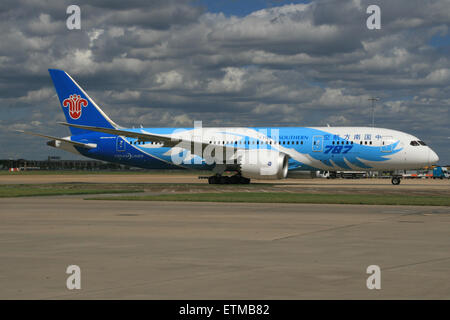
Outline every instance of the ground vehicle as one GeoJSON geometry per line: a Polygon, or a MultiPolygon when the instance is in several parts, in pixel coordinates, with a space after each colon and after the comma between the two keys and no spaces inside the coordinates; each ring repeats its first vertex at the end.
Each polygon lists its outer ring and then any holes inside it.
{"type": "Polygon", "coordinates": [[[447,178],[445,179],[449,179],[450,177],[448,170],[446,167],[439,167],[441,166],[433,168],[433,179],[438,179],[436,178],[442,179],[447,178]]]}
{"type": "Polygon", "coordinates": [[[366,178],[368,175],[366,171],[320,171],[317,175],[318,177],[329,178],[327,179],[344,178],[349,179],[366,178]]]}

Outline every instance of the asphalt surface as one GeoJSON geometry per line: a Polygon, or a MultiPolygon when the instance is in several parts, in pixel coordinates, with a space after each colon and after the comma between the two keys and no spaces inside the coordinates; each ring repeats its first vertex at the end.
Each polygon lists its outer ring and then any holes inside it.
{"type": "Polygon", "coordinates": [[[393,299],[450,299],[450,207],[438,207],[283,204],[239,204],[103,201],[83,200],[83,196],[0,198],[0,299],[393,299]],[[81,290],[67,290],[66,285],[66,267],[77,264],[81,269],[81,290]],[[369,265],[378,265],[381,269],[381,290],[368,290],[366,284],[367,276],[366,269],[369,265]]]}

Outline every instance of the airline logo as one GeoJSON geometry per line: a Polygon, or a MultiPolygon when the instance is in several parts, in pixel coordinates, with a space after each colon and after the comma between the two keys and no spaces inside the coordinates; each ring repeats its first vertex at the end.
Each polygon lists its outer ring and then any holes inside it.
{"type": "Polygon", "coordinates": [[[63,102],[63,106],[69,108],[69,114],[71,118],[75,120],[80,118],[82,113],[82,107],[87,107],[88,103],[88,101],[80,96],[81,95],[73,94],[66,98],[63,102]]]}

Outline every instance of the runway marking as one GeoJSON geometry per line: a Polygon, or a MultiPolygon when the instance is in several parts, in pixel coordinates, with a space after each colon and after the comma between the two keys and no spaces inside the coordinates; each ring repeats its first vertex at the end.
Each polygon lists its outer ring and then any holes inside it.
{"type": "Polygon", "coordinates": [[[424,264],[430,263],[443,261],[448,260],[450,260],[450,257],[446,257],[444,258],[440,258],[427,260],[414,263],[400,265],[388,267],[382,268],[384,270],[390,270],[402,268],[407,267],[424,264]]]}
{"type": "Polygon", "coordinates": [[[273,239],[270,241],[276,241],[283,240],[291,238],[297,237],[314,234],[317,233],[332,231],[341,229],[350,228],[356,226],[358,226],[369,223],[371,222],[363,222],[365,223],[347,225],[331,228],[313,231],[305,233],[295,234],[282,237],[273,239]]]}
{"type": "MultiPolygon", "coordinates": [[[[89,290],[83,289],[82,294],[98,294],[107,291],[124,289],[135,288],[152,284],[158,285],[169,282],[190,279],[198,279],[203,277],[207,277],[222,274],[228,274],[245,271],[246,272],[257,270],[267,269],[267,267],[251,267],[243,271],[242,269],[237,270],[203,273],[189,277],[187,277],[184,275],[181,277],[177,277],[170,279],[151,281],[136,283],[129,285],[124,285],[99,289],[95,289],[89,290]]],[[[78,293],[68,292],[67,294],[63,294],[51,296],[43,298],[43,300],[60,298],[63,297],[74,296],[78,293]]]]}
{"type": "MultiPolygon", "coordinates": [[[[421,214],[418,212],[415,212],[411,213],[401,213],[397,215],[385,218],[379,218],[376,220],[372,221],[368,221],[357,224],[351,224],[337,227],[319,230],[304,233],[294,234],[282,237],[272,239],[271,241],[277,241],[284,240],[292,238],[299,237],[307,235],[311,235],[317,233],[332,231],[343,229],[360,226],[373,223],[381,223],[401,217],[410,215],[414,215],[421,214]]],[[[408,221],[396,221],[399,222],[410,222],[408,221]]],[[[419,221],[421,222],[414,222],[417,223],[423,223],[423,221],[419,221]]],[[[396,213],[398,212],[392,211],[392,213],[396,213]]]]}

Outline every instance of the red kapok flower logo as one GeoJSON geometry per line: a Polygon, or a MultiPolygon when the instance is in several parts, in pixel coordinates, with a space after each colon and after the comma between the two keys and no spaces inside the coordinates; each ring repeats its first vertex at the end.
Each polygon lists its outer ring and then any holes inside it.
{"type": "Polygon", "coordinates": [[[63,101],[63,106],[65,107],[69,107],[69,114],[71,118],[75,120],[80,118],[80,117],[82,113],[82,106],[87,108],[88,102],[88,101],[80,96],[81,95],[73,94],[63,101]]]}

